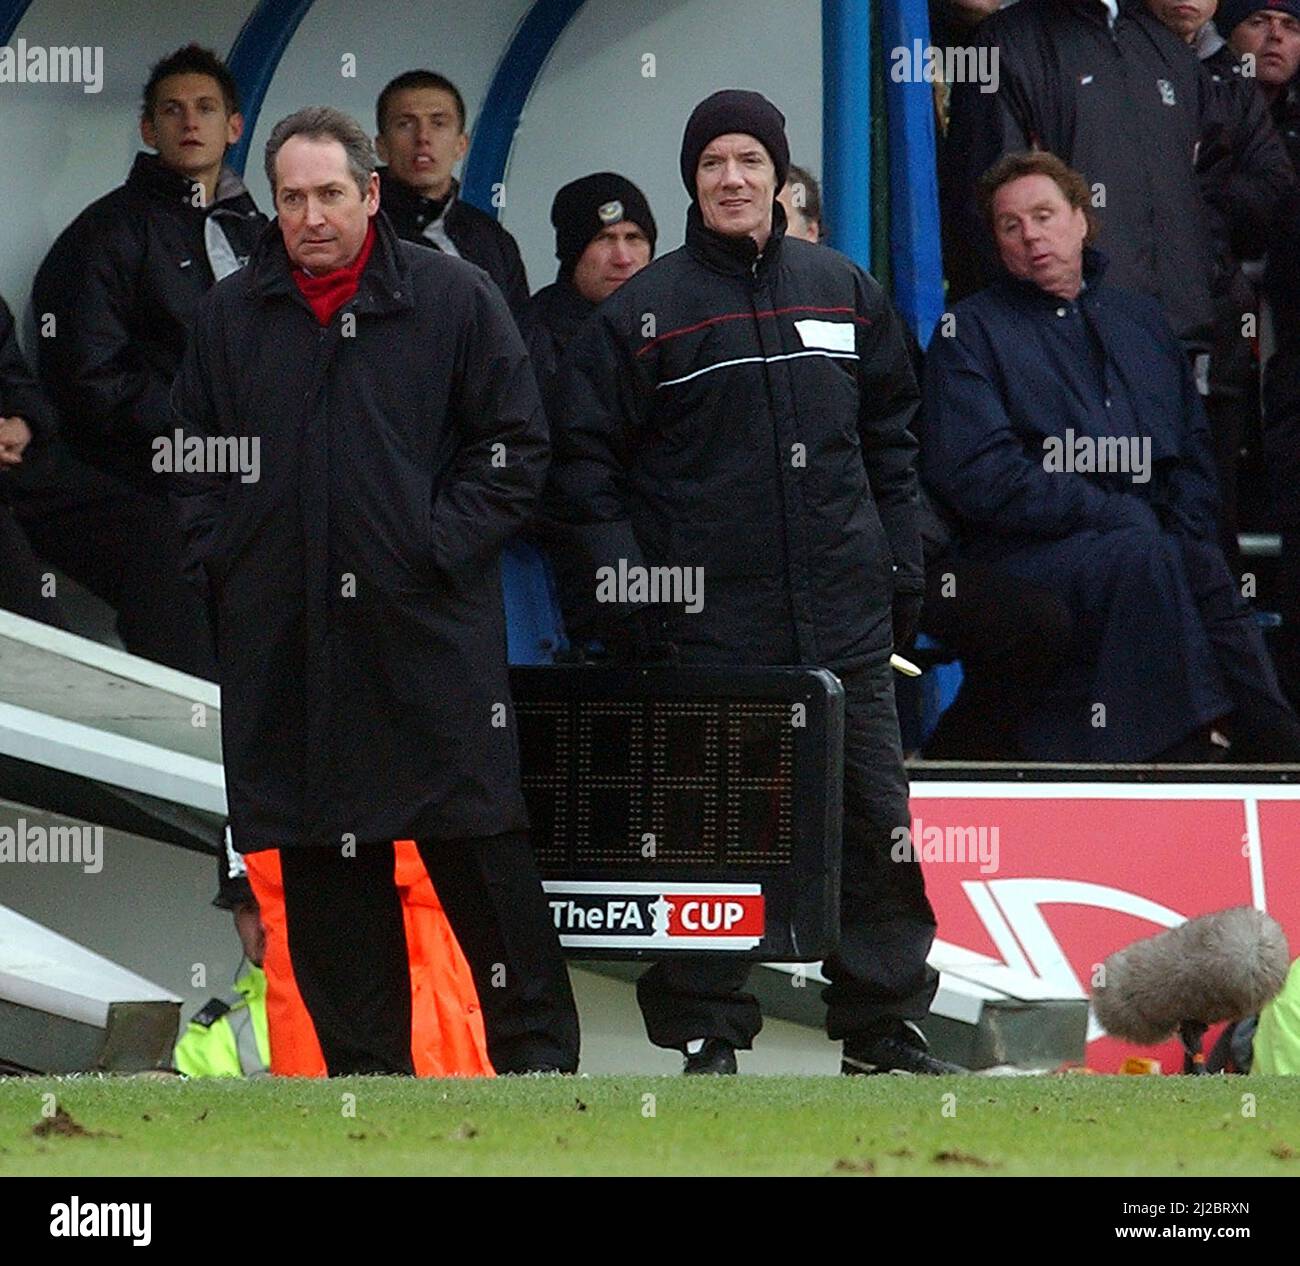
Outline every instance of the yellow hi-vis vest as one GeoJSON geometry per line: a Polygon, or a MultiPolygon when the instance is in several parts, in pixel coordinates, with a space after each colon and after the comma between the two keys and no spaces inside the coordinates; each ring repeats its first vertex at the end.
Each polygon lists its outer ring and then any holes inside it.
{"type": "Polygon", "coordinates": [[[1296,959],[1292,964],[1281,992],[1261,1009],[1253,1043],[1252,1074],[1271,1075],[1300,1075],[1300,959],[1296,959]]]}
{"type": "Polygon", "coordinates": [[[234,992],[225,999],[212,999],[189,1023],[174,1049],[174,1064],[177,1071],[189,1077],[246,1077],[268,1074],[270,1061],[266,1005],[267,978],[260,968],[250,965],[247,971],[233,983],[234,992]]]}

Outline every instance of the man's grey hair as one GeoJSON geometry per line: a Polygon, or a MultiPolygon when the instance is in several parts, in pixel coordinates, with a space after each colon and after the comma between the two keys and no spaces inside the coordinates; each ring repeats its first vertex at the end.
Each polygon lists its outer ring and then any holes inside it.
{"type": "Polygon", "coordinates": [[[362,194],[366,192],[370,177],[377,169],[377,157],[370,137],[357,121],[343,112],[328,106],[312,106],[299,110],[278,122],[273,129],[265,146],[265,171],[274,196],[276,185],[276,159],[283,144],[293,136],[303,136],[316,140],[337,140],[344,149],[349,170],[362,194]]]}

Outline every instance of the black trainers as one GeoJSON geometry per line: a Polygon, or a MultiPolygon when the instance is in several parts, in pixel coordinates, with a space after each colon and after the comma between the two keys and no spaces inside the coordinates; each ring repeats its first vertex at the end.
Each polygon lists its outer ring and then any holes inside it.
{"type": "Polygon", "coordinates": [[[685,1051],[684,1075],[736,1075],[738,1071],[735,1048],[723,1039],[717,1038],[707,1038],[699,1051],[693,1054],[685,1051]]]}
{"type": "Polygon", "coordinates": [[[845,1075],[869,1075],[889,1073],[935,1076],[968,1074],[969,1069],[934,1057],[925,1049],[926,1041],[920,1030],[910,1023],[902,1023],[894,1031],[869,1037],[844,1040],[841,1073],[845,1075]]]}

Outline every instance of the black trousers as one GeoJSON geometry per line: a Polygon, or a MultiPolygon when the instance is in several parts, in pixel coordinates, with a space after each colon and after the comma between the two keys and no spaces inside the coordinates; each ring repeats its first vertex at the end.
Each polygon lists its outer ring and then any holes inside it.
{"type": "Polygon", "coordinates": [[[1275,638],[1275,658],[1282,689],[1293,707],[1300,709],[1300,529],[1283,528],[1282,555],[1277,585],[1277,604],[1283,623],[1275,638]]]}
{"type": "Polygon", "coordinates": [[[1259,314],[1260,298],[1255,284],[1237,267],[1215,299],[1215,318],[1208,379],[1208,394],[1203,398],[1218,486],[1220,544],[1231,575],[1240,578],[1243,569],[1238,545],[1240,468],[1244,444],[1257,448],[1260,441],[1259,365],[1252,342],[1242,336],[1244,316],[1259,314]]]}
{"type": "MultiPolygon", "coordinates": [[[[827,1032],[835,1040],[886,1030],[900,1020],[925,1018],[938,985],[938,974],[925,963],[936,927],[918,861],[892,861],[895,828],[910,827],[908,792],[895,706],[892,669],[886,664],[839,674],[845,690],[844,791],[842,862],[841,933],[838,947],[824,962],[827,1032]]],[[[742,960],[686,958],[657,962],[638,981],[637,994],[650,1040],[656,1045],[679,1049],[692,1039],[717,1036],[742,1049],[750,1047],[762,1024],[757,1000],[744,990],[750,964],[742,960]]]]}
{"type": "Polygon", "coordinates": [[[27,538],[8,505],[0,503],[0,607],[24,617],[67,629],[67,623],[59,608],[57,598],[43,595],[42,567],[33,553],[27,538]]]}
{"type": "Polygon", "coordinates": [[[60,569],[108,603],[115,611],[117,632],[129,652],[212,681],[217,675],[205,594],[182,573],[182,534],[162,491],[148,492],[84,463],[57,442],[24,475],[12,498],[14,509],[35,554],[60,569]]]}
{"type": "Polygon", "coordinates": [[[1221,724],[1232,743],[1231,760],[1249,763],[1300,763],[1300,718],[1287,700],[1261,632],[1251,612],[1244,610],[1235,579],[1228,571],[1216,542],[1182,541],[1187,576],[1233,707],[1221,724]]]}
{"type": "MultiPolygon", "coordinates": [[[[330,1076],[375,1073],[412,1074],[410,972],[400,898],[394,880],[393,843],[359,844],[351,858],[333,846],[281,849],[287,937],[296,983],[315,1027],[330,1076]]],[[[526,833],[416,843],[452,929],[471,968],[484,1018],[489,1058],[498,1073],[552,1070],[575,1072],[579,1054],[578,1019],[568,977],[526,833]]]]}
{"type": "Polygon", "coordinates": [[[1240,578],[1243,568],[1238,539],[1239,525],[1239,473],[1242,445],[1257,411],[1255,400],[1243,392],[1218,392],[1212,379],[1211,393],[1204,401],[1210,432],[1213,459],[1215,464],[1219,491],[1219,542],[1231,574],[1240,578]]]}
{"type": "Polygon", "coordinates": [[[1051,590],[976,560],[946,556],[926,566],[927,583],[919,627],[959,657],[962,663],[963,681],[954,703],[945,711],[923,751],[928,759],[971,760],[1013,759],[1020,754],[1015,735],[1018,719],[1033,705],[1037,692],[1050,683],[1071,659],[1074,622],[1067,604],[1051,590]]]}

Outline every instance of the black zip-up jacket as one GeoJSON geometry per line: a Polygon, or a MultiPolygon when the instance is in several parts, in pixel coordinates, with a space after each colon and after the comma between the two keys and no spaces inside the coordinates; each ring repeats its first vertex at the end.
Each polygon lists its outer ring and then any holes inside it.
{"type": "MultiPolygon", "coordinates": [[[[1267,254],[1266,291],[1272,311],[1276,350],[1265,366],[1263,387],[1264,449],[1275,515],[1287,533],[1300,532],[1300,402],[1300,186],[1287,197],[1271,236],[1267,254]]],[[[1294,163],[1300,169],[1300,91],[1293,82],[1277,97],[1270,112],[1294,163]]]]}
{"type": "Polygon", "coordinates": [[[29,368],[17,341],[14,318],[6,303],[0,298],[0,418],[21,417],[27,424],[32,436],[20,466],[0,473],[0,505],[12,504],[14,497],[14,475],[29,468],[33,460],[54,436],[57,428],[55,415],[45,394],[29,368]]]}
{"type": "MultiPolygon", "coordinates": [[[[1268,260],[1266,289],[1273,309],[1274,331],[1279,348],[1293,354],[1295,364],[1300,364],[1300,183],[1289,192],[1270,231],[1267,247],[1268,260]]],[[[1272,119],[1293,164],[1300,170],[1300,89],[1293,82],[1277,97],[1270,109],[1272,119]]],[[[1300,374],[1288,373],[1298,381],[1287,393],[1297,399],[1291,410],[1300,419],[1300,374]]],[[[1296,425],[1298,462],[1300,460],[1300,420],[1296,425]]]]}
{"type": "Polygon", "coordinates": [[[195,204],[194,182],[164,166],[155,154],[139,153],[125,184],[87,207],[55,241],[35,277],[32,300],[38,327],[52,314],[53,332],[37,340],[37,370],[59,411],[69,446],[92,465],[162,491],[162,477],[152,472],[152,439],[170,432],[169,391],[184,354],[198,304],[214,282],[205,233],[209,220],[219,225],[237,259],[246,260],[266,222],[236,174],[224,169],[215,200],[208,208],[195,204]]]}
{"type": "Polygon", "coordinates": [[[1258,367],[1251,341],[1243,336],[1243,318],[1258,308],[1257,286],[1242,269],[1241,260],[1256,260],[1265,253],[1282,209],[1294,186],[1294,172],[1287,150],[1271,118],[1267,100],[1252,77],[1244,72],[1244,63],[1223,40],[1212,23],[1203,28],[1193,46],[1214,89],[1197,165],[1209,216],[1215,252],[1214,297],[1216,313],[1215,340],[1210,363],[1210,389],[1215,398],[1245,400],[1252,396],[1258,381],[1258,367]]]}
{"type": "Polygon", "coordinates": [[[1243,74],[1244,63],[1225,42],[1200,61],[1215,86],[1197,163],[1203,194],[1211,210],[1210,222],[1220,271],[1234,272],[1238,260],[1259,258],[1266,250],[1283,202],[1294,186],[1295,176],[1287,148],[1272,119],[1267,101],[1252,77],[1243,74]]]}
{"type": "Polygon", "coordinates": [[[1271,108],[1270,113],[1276,128],[1290,157],[1293,168],[1300,174],[1300,89],[1293,80],[1277,98],[1271,108]]]}
{"type": "Polygon", "coordinates": [[[529,301],[529,290],[525,267],[515,239],[494,217],[460,199],[460,184],[454,180],[448,199],[432,200],[393,177],[387,167],[380,168],[381,188],[381,206],[401,239],[438,250],[437,245],[424,235],[424,229],[446,211],[445,230],[463,258],[485,270],[502,291],[517,322],[529,301]]]}
{"type": "Polygon", "coordinates": [[[597,307],[582,295],[566,277],[541,290],[531,298],[520,320],[520,325],[549,418],[554,422],[559,371],[564,352],[582,324],[597,307]]]}
{"type": "Polygon", "coordinates": [[[1123,1],[1112,29],[1101,0],[1021,0],[980,23],[972,44],[998,49],[998,91],[985,93],[976,82],[954,86],[943,184],[951,301],[970,293],[997,274],[991,241],[977,214],[974,192],[979,176],[1005,153],[1036,148],[1052,151],[1104,191],[1104,206],[1095,207],[1102,226],[1100,244],[1110,258],[1113,284],[1157,297],[1178,337],[1189,350],[1208,350],[1212,315],[1211,291],[1213,250],[1195,164],[1212,88],[1191,49],[1137,3],[1123,1]],[[974,241],[985,247],[981,257],[969,247],[974,241]]]}
{"type": "MultiPolygon", "coordinates": [[[[665,604],[651,632],[678,646],[686,663],[856,665],[880,662],[890,654],[892,596],[923,592],[917,505],[916,442],[908,428],[920,397],[899,323],[878,284],[841,253],[785,237],[785,215],[778,204],[771,238],[760,255],[752,238],[727,238],[706,229],[695,205],[689,212],[685,246],[649,264],[601,305],[571,343],[563,366],[548,505],[556,520],[574,526],[587,559],[585,591],[565,598],[582,611],[599,583],[633,566],[702,568],[702,609],[665,604]]],[[[614,590],[635,605],[636,595],[625,587],[614,590]]]]}

